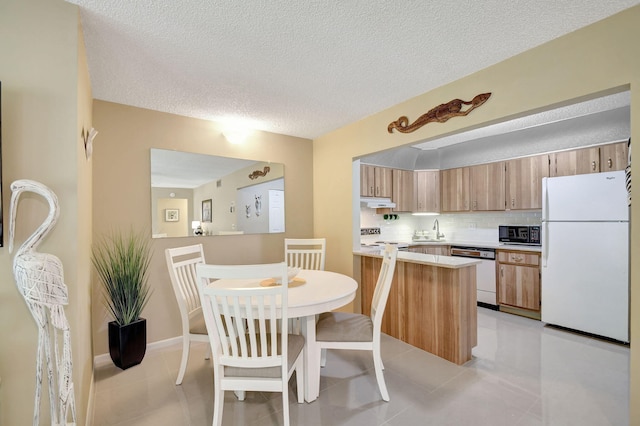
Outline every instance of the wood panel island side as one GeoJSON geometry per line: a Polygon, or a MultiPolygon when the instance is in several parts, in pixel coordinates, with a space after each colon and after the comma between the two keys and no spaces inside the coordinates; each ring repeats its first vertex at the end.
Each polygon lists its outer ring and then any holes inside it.
{"type": "MultiPolygon", "coordinates": [[[[472,348],[477,345],[476,265],[481,261],[466,258],[434,255],[399,251],[391,290],[383,318],[382,332],[457,364],[463,364],[472,358],[472,348]]],[[[354,255],[360,256],[360,284],[362,313],[369,315],[373,293],[381,265],[382,259],[378,252],[373,253],[354,251],[354,255]]]]}

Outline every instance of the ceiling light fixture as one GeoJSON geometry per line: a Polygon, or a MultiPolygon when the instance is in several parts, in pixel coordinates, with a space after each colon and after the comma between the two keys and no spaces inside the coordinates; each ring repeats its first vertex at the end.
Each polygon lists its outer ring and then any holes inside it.
{"type": "Polygon", "coordinates": [[[222,132],[225,138],[232,144],[240,144],[244,143],[247,138],[251,133],[251,130],[249,129],[236,126],[227,126],[222,132]]]}

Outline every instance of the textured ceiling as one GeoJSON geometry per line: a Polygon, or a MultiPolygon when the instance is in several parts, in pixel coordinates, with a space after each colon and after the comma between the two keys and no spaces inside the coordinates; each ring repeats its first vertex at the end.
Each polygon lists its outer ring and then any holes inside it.
{"type": "Polygon", "coordinates": [[[492,0],[455,2],[442,0],[322,0],[303,2],[288,0],[263,1],[171,0],[67,0],[80,6],[93,95],[97,99],[182,115],[224,122],[233,121],[252,128],[306,138],[314,138],[527,50],[640,3],[640,0],[492,0]]]}

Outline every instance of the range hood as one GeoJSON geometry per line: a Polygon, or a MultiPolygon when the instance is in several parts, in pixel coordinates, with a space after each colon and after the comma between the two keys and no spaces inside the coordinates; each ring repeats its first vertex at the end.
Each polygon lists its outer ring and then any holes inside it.
{"type": "Polygon", "coordinates": [[[361,204],[365,205],[369,208],[395,208],[397,203],[392,202],[390,198],[386,198],[361,197],[360,200],[361,204]]]}

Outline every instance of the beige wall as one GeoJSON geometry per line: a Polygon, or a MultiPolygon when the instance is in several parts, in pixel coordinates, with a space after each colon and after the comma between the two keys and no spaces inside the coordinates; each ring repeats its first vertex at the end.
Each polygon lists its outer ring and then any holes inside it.
{"type": "MultiPolygon", "coordinates": [[[[95,100],[93,108],[94,127],[100,132],[94,145],[93,189],[95,193],[93,211],[94,239],[114,228],[144,230],[150,231],[151,222],[150,148],[174,149],[183,151],[283,163],[285,171],[286,211],[286,234],[274,234],[194,237],[153,239],[152,244],[154,253],[150,273],[150,282],[154,293],[143,314],[147,321],[148,342],[155,342],[177,336],[181,334],[179,314],[165,264],[164,253],[165,248],[203,243],[207,261],[233,264],[283,261],[283,238],[288,237],[311,237],[313,232],[312,178],[313,172],[312,141],[264,132],[257,132],[241,145],[231,145],[225,140],[217,123],[95,100]]],[[[107,324],[111,319],[106,316],[97,288],[94,282],[93,338],[95,354],[100,355],[108,352],[107,337],[107,324]]]]}
{"type": "MultiPolygon", "coordinates": [[[[640,6],[633,9],[357,122],[315,140],[312,147],[309,141],[262,132],[241,146],[228,146],[215,123],[102,102],[94,102],[93,126],[99,130],[92,159],[87,163],[79,144],[79,130],[91,127],[88,77],[77,29],[77,8],[60,0],[3,0],[0,6],[0,73],[2,79],[3,205],[8,206],[10,182],[21,177],[43,181],[59,195],[62,211],[58,224],[39,249],[62,258],[71,300],[67,310],[73,333],[74,369],[79,424],[83,423],[87,404],[93,337],[96,354],[106,353],[106,318],[99,302],[86,284],[90,271],[88,256],[92,235],[99,236],[113,227],[150,228],[149,151],[150,146],[230,156],[255,158],[286,163],[287,234],[254,236],[194,237],[152,241],[155,252],[151,273],[154,296],[144,315],[149,319],[149,342],[179,335],[177,308],[165,273],[164,248],[203,241],[208,261],[226,263],[277,261],[284,236],[326,236],[328,240],[327,268],[351,274],[351,187],[351,158],[480,125],[629,86],[632,94],[632,132],[634,141],[640,140],[640,90],[640,58],[635,45],[640,36],[640,6]],[[402,115],[417,117],[435,105],[458,97],[466,99],[488,90],[494,93],[489,102],[466,117],[429,125],[410,135],[388,134],[385,126],[402,115]],[[345,219],[335,221],[337,209],[345,219]],[[88,317],[93,302],[92,328],[88,317]]],[[[31,424],[36,334],[34,323],[14,284],[7,247],[0,249],[0,425],[31,424]]],[[[639,227],[632,227],[632,342],[640,338],[637,325],[640,321],[640,282],[639,227]]],[[[16,232],[20,244],[46,215],[46,207],[38,198],[26,196],[20,204],[20,216],[16,232]]],[[[632,344],[631,378],[632,402],[640,398],[640,353],[632,344]]],[[[631,403],[631,424],[640,424],[640,404],[631,403]]],[[[640,212],[632,211],[632,222],[640,221],[640,212]]],[[[49,417],[45,399],[43,418],[49,417]]],[[[634,187],[634,199],[638,199],[638,185],[634,187]]],[[[640,173],[637,161],[633,173],[640,173]]]]}
{"type": "MultiPolygon", "coordinates": [[[[327,237],[332,246],[327,255],[327,268],[351,274],[353,267],[351,252],[352,243],[351,222],[347,220],[338,222],[332,220],[336,208],[346,217],[351,217],[352,205],[351,187],[340,182],[350,182],[352,177],[351,161],[354,157],[503,120],[507,118],[629,87],[632,91],[631,118],[632,140],[640,142],[640,57],[637,46],[640,35],[640,6],[578,31],[410,100],[314,140],[314,234],[327,237]],[[388,134],[386,125],[404,115],[413,120],[433,107],[455,98],[470,99],[478,93],[493,92],[488,102],[465,117],[452,118],[445,123],[432,123],[411,134],[388,134]]],[[[631,342],[640,342],[640,250],[640,227],[632,226],[631,342]]],[[[640,350],[631,345],[631,401],[631,425],[640,423],[640,350]]],[[[636,209],[632,211],[632,223],[640,221],[640,210],[636,209]]],[[[640,176],[640,161],[633,164],[633,176],[640,176]]],[[[633,199],[639,200],[638,184],[633,187],[633,199]]]]}
{"type": "MultiPolygon", "coordinates": [[[[60,217],[54,229],[43,241],[37,251],[58,255],[64,266],[65,282],[68,288],[69,304],[65,309],[72,333],[75,390],[78,424],[84,424],[91,380],[93,356],[91,347],[89,265],[88,249],[91,239],[91,163],[85,159],[80,134],[82,127],[91,127],[91,94],[83,46],[80,33],[77,7],[62,1],[38,0],[3,0],[0,4],[0,71],[2,82],[2,124],[3,198],[5,230],[9,216],[10,183],[17,179],[33,179],[46,184],[57,194],[60,205],[60,217]]],[[[13,257],[7,250],[8,235],[5,235],[5,247],[0,249],[0,416],[1,425],[24,425],[32,423],[37,339],[37,328],[13,279],[11,263],[13,257]]],[[[23,194],[19,203],[15,242],[19,246],[40,224],[48,212],[48,204],[35,194],[23,194]]],[[[49,402],[45,392],[41,406],[41,424],[49,423],[49,402]]]]}

